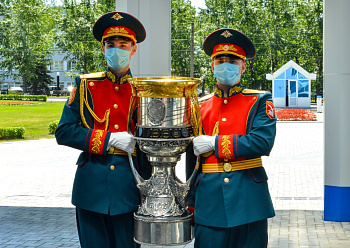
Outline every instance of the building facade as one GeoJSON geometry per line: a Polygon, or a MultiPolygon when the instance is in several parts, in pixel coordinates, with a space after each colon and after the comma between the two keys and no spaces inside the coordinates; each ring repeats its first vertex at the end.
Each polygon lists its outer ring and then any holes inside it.
{"type": "Polygon", "coordinates": [[[272,94],[274,103],[276,107],[282,107],[299,108],[310,107],[312,94],[311,93],[311,80],[316,80],[316,73],[310,73],[305,70],[292,60],[290,60],[273,74],[266,74],[266,79],[272,80],[272,94]]]}

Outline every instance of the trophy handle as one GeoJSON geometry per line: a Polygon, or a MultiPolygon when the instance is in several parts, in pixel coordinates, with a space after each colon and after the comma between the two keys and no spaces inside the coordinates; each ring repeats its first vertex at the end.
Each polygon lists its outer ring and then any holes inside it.
{"type": "Polygon", "coordinates": [[[141,184],[145,181],[140,175],[136,169],[133,162],[132,157],[130,154],[128,154],[129,162],[131,170],[134,176],[135,182],[136,180],[137,185],[141,184]]]}
{"type": "Polygon", "coordinates": [[[193,171],[191,175],[188,179],[185,184],[187,185],[185,186],[189,186],[191,181],[192,181],[193,177],[197,174],[198,169],[199,161],[200,156],[197,156],[196,166],[195,166],[193,171]]]}

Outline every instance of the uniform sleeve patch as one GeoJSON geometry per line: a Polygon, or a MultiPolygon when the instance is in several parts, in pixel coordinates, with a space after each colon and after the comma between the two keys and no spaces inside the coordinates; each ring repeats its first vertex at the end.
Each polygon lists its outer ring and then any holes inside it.
{"type": "Polygon", "coordinates": [[[72,92],[71,90],[70,96],[68,101],[68,105],[69,105],[74,101],[76,93],[77,87],[73,87],[72,92]]]}
{"type": "Polygon", "coordinates": [[[232,135],[219,135],[218,144],[219,145],[218,148],[219,157],[222,158],[231,159],[233,158],[232,154],[233,156],[232,135]]]}
{"type": "Polygon", "coordinates": [[[92,153],[102,155],[103,153],[103,148],[105,139],[107,132],[108,131],[98,130],[94,130],[92,133],[91,140],[90,138],[89,151],[92,153]]]}
{"type": "Polygon", "coordinates": [[[275,108],[273,102],[269,101],[266,101],[266,113],[268,116],[268,117],[272,119],[275,118],[275,108]]]}

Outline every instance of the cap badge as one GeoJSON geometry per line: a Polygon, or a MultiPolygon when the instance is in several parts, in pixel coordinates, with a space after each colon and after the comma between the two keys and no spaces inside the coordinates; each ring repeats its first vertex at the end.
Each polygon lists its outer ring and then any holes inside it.
{"type": "Polygon", "coordinates": [[[237,49],[232,45],[219,45],[219,47],[215,50],[218,51],[237,51],[237,49]]]}
{"type": "Polygon", "coordinates": [[[119,13],[117,13],[110,18],[112,18],[118,21],[119,20],[123,18],[119,13]]]}
{"type": "Polygon", "coordinates": [[[226,38],[231,37],[229,36],[234,36],[227,30],[225,30],[221,35],[225,37],[226,38]]]}
{"type": "Polygon", "coordinates": [[[124,28],[114,27],[116,28],[112,28],[106,33],[108,34],[117,33],[121,33],[128,34],[128,30],[127,32],[124,28]]]}

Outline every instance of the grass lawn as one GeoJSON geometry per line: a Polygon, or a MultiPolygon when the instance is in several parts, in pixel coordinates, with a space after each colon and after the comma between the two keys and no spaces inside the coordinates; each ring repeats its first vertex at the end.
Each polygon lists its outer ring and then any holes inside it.
{"type": "MultiPolygon", "coordinates": [[[[65,102],[30,102],[35,104],[34,105],[20,106],[4,106],[0,105],[0,127],[19,127],[21,126],[25,128],[24,139],[20,140],[30,140],[46,138],[54,138],[54,135],[50,135],[48,129],[50,122],[55,121],[59,121],[65,102]]],[[[14,138],[10,140],[0,140],[0,142],[15,141],[14,138]]],[[[2,101],[0,102],[14,102],[14,101],[2,101]]],[[[21,101],[15,101],[16,103],[21,101]]]]}

